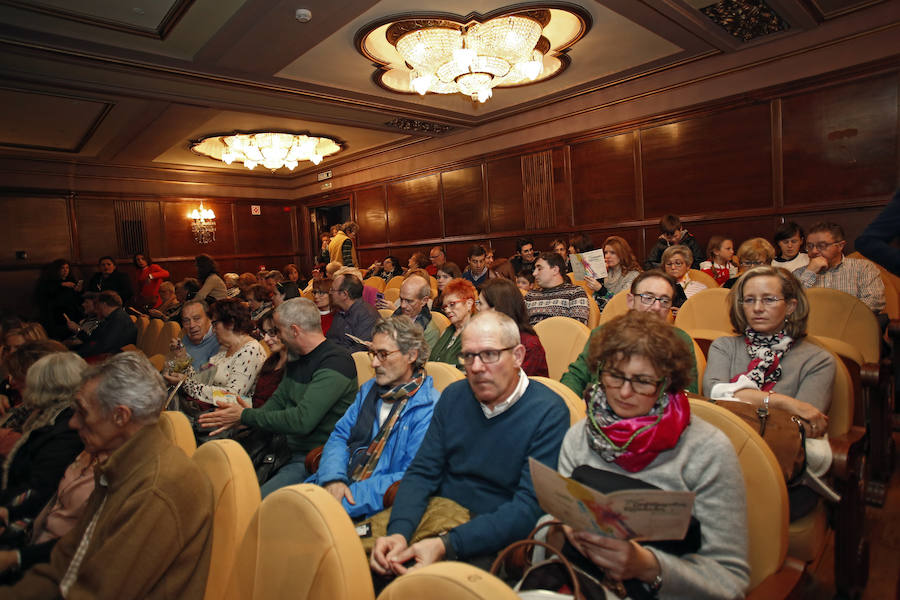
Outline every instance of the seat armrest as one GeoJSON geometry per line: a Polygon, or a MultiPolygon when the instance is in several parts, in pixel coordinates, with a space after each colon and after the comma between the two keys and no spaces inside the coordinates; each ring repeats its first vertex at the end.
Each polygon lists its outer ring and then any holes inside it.
{"type": "Polygon", "coordinates": [[[383,502],[384,508],[388,508],[392,506],[396,497],[397,491],[399,487],[401,479],[392,484],[385,492],[383,496],[383,502]]]}
{"type": "Polygon", "coordinates": [[[311,475],[317,472],[324,446],[319,446],[308,452],[305,458],[305,468],[308,474],[311,475]]]}
{"type": "Polygon", "coordinates": [[[805,574],[805,563],[787,556],[780,570],[770,575],[752,590],[747,593],[746,600],[771,600],[795,597],[799,597],[799,585],[805,574]]]}

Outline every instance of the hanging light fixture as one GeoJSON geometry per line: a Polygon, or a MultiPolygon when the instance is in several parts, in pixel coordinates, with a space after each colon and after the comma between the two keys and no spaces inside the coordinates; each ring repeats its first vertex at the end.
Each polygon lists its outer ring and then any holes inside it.
{"type": "Polygon", "coordinates": [[[201,200],[200,206],[189,213],[188,216],[191,220],[191,228],[194,239],[198,244],[207,244],[215,241],[216,226],[214,210],[204,208],[201,200]]]}
{"type": "Polygon", "coordinates": [[[357,44],[361,53],[381,65],[376,81],[385,88],[395,92],[426,94],[464,94],[480,104],[492,97],[494,88],[519,86],[546,79],[560,73],[568,63],[568,58],[560,53],[581,38],[590,26],[590,16],[573,8],[528,8],[496,11],[486,18],[474,18],[468,21],[439,18],[398,18],[369,25],[357,35],[357,44]]]}
{"type": "Polygon", "coordinates": [[[334,154],[341,150],[340,145],[331,138],[279,132],[258,132],[256,133],[237,133],[233,135],[206,137],[197,142],[192,143],[191,150],[199,154],[230,164],[239,162],[252,171],[258,164],[273,171],[285,167],[292,171],[303,161],[309,161],[315,165],[321,163],[324,157],[334,154]]]}

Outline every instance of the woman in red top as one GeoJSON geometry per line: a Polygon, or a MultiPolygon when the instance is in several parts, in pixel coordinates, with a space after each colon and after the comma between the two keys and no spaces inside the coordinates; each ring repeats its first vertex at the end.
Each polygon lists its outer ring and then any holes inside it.
{"type": "Polygon", "coordinates": [[[544,349],[535,331],[529,323],[528,314],[524,300],[520,290],[515,283],[507,279],[498,277],[486,281],[481,287],[479,299],[476,303],[478,311],[492,309],[507,315],[517,323],[520,332],[521,342],[525,347],[526,353],[521,369],[529,376],[549,376],[545,353],[544,349]]]}
{"type": "Polygon", "coordinates": [[[136,281],[137,298],[136,303],[139,307],[146,308],[157,308],[161,303],[159,295],[159,287],[163,280],[170,276],[169,272],[153,262],[149,255],[140,253],[133,256],[133,264],[137,270],[136,281]]]}
{"type": "Polygon", "coordinates": [[[327,334],[333,320],[334,316],[330,302],[330,293],[332,281],[330,277],[313,281],[313,300],[319,310],[320,314],[323,334],[327,334]]]}

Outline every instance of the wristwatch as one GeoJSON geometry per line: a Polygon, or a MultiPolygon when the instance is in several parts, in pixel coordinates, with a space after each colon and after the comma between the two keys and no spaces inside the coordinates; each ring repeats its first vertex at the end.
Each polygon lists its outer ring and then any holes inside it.
{"type": "Polygon", "coordinates": [[[654,594],[660,590],[663,582],[662,577],[660,572],[650,584],[648,584],[649,591],[653,592],[654,594]]]}
{"type": "Polygon", "coordinates": [[[438,538],[440,539],[443,544],[445,549],[445,553],[444,560],[448,560],[452,561],[458,559],[449,537],[449,531],[439,534],[438,538]]]}

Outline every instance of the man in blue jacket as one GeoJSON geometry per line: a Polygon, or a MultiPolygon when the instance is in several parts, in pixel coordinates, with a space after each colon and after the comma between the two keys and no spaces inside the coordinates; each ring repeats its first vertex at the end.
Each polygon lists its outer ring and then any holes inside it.
{"type": "Polygon", "coordinates": [[[397,315],[377,322],[373,330],[373,338],[369,352],[376,376],[362,385],[353,403],[338,422],[324,447],[318,471],[307,482],[320,484],[333,494],[352,518],[364,518],[383,510],[383,495],[393,483],[401,479],[417,452],[431,421],[434,406],[440,394],[434,387],[432,378],[426,375],[423,367],[429,355],[429,349],[424,340],[422,328],[406,316],[397,315]]]}

